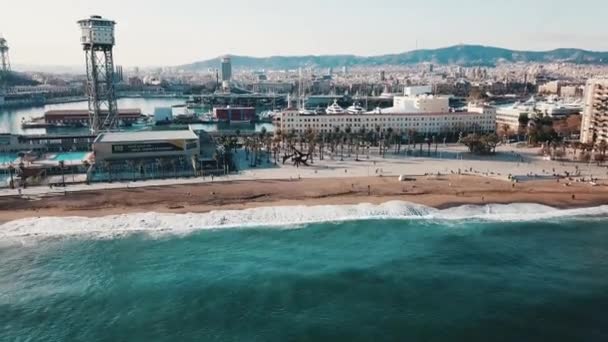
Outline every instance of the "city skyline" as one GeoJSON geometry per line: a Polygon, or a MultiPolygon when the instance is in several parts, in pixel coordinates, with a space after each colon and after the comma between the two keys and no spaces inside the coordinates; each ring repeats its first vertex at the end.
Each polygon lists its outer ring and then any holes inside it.
{"type": "Polygon", "coordinates": [[[419,49],[431,49],[460,44],[478,44],[518,50],[550,50],[556,48],[578,48],[597,51],[608,51],[608,36],[601,28],[603,10],[592,11],[583,18],[575,13],[585,8],[608,9],[608,5],[596,0],[575,2],[539,0],[532,4],[519,0],[507,4],[476,0],[464,0],[459,6],[443,1],[428,1],[423,4],[410,1],[381,0],[371,8],[367,2],[338,0],[327,4],[319,0],[308,1],[304,7],[301,3],[270,0],[260,1],[253,7],[244,0],[236,0],[230,3],[208,2],[199,3],[189,0],[177,0],[168,5],[151,6],[149,2],[133,1],[126,3],[110,0],[95,5],[68,0],[37,4],[38,10],[32,14],[31,5],[11,0],[10,10],[0,14],[0,33],[6,38],[11,49],[11,59],[14,65],[54,65],[79,66],[83,64],[76,21],[92,14],[102,15],[117,22],[116,63],[127,66],[174,66],[217,57],[226,54],[260,57],[278,55],[284,56],[348,54],[370,56],[404,52],[419,49]],[[51,17],[35,13],[54,13],[51,17]]]}

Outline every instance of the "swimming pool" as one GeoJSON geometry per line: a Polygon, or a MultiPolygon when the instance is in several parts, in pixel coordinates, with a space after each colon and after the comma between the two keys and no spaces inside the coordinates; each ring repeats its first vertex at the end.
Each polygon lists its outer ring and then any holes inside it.
{"type": "Polygon", "coordinates": [[[0,153],[0,164],[7,164],[15,161],[18,157],[16,154],[14,154],[0,153]]]}
{"type": "Polygon", "coordinates": [[[86,157],[90,152],[62,152],[55,154],[56,155],[51,158],[51,160],[58,161],[81,161],[85,159],[86,157]]]}

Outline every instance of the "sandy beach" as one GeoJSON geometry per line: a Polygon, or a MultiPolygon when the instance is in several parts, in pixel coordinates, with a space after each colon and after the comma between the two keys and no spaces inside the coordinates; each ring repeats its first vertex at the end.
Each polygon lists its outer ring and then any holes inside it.
{"type": "MultiPolygon", "coordinates": [[[[309,167],[297,168],[291,165],[275,165],[271,162],[256,168],[248,168],[246,159],[241,155],[240,173],[221,177],[159,180],[70,185],[66,188],[33,187],[20,190],[0,189],[0,222],[32,217],[63,216],[97,217],[117,214],[151,212],[200,213],[221,209],[240,209],[264,206],[382,203],[394,200],[406,201],[439,208],[468,204],[509,203],[537,203],[559,208],[587,207],[608,204],[608,180],[606,167],[588,164],[547,161],[538,156],[536,149],[520,149],[514,152],[510,146],[501,146],[497,157],[466,160],[455,158],[416,158],[388,156],[384,158],[377,156],[356,160],[352,157],[318,160],[309,167]],[[565,174],[576,174],[581,178],[597,177],[596,186],[563,178],[565,174]],[[398,180],[402,174],[412,179],[403,183],[398,180]],[[521,181],[515,184],[509,180],[509,174],[521,181]]],[[[462,146],[451,146],[444,149],[454,155],[465,151],[462,146]]]]}
{"type": "Polygon", "coordinates": [[[200,213],[221,209],[240,209],[267,206],[343,204],[371,203],[378,204],[393,200],[399,200],[443,208],[465,204],[510,203],[537,203],[559,208],[587,207],[608,204],[608,186],[602,185],[594,187],[586,183],[574,183],[568,186],[553,180],[531,181],[517,184],[485,177],[475,176],[446,175],[442,176],[420,176],[411,181],[401,182],[395,177],[317,178],[294,180],[241,180],[196,184],[85,191],[62,194],[51,194],[34,199],[7,197],[0,198],[0,223],[23,218],[54,216],[69,216],[98,217],[117,214],[149,212],[200,213]]]}

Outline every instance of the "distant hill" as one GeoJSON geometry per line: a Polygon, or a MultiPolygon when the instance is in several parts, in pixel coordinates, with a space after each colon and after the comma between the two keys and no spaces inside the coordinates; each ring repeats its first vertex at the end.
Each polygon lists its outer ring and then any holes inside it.
{"type": "MultiPolygon", "coordinates": [[[[299,67],[336,68],[344,66],[369,66],[392,65],[405,65],[426,62],[445,65],[450,64],[466,66],[492,66],[502,62],[568,62],[582,64],[608,64],[608,52],[599,52],[576,49],[559,49],[548,51],[520,51],[476,45],[459,45],[444,48],[434,49],[416,50],[404,53],[365,57],[352,55],[292,56],[253,57],[243,56],[231,56],[233,67],[241,69],[294,69],[299,67]]],[[[219,68],[220,63],[218,58],[180,66],[179,68],[187,70],[205,70],[209,68],[219,68]]]]}

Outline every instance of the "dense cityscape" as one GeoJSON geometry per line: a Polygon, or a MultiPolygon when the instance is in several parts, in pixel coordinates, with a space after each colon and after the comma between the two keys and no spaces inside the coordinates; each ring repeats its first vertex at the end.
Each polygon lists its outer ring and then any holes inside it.
{"type": "MultiPolygon", "coordinates": [[[[113,61],[114,22],[98,15],[80,21],[87,74],[59,74],[12,71],[9,44],[4,37],[1,42],[2,68],[1,108],[14,108],[87,101],[86,108],[48,110],[40,117],[21,118],[21,131],[3,131],[2,185],[11,188],[51,184],[52,175],[79,173],[78,182],[142,179],[220,174],[238,171],[237,146],[254,146],[258,154],[283,151],[284,155],[315,155],[315,144],[330,145],[346,140],[360,149],[383,148],[387,146],[425,142],[462,143],[468,135],[478,143],[487,141],[520,142],[539,147],[553,158],[565,158],[567,154],[554,146],[562,146],[581,151],[572,157],[578,160],[604,162],[608,133],[603,122],[602,100],[604,82],[594,80],[608,73],[608,67],[602,64],[583,64],[565,61],[549,63],[504,61],[494,65],[441,65],[429,61],[408,65],[346,65],[323,68],[306,64],[295,69],[267,69],[241,68],[232,61],[245,59],[228,55],[213,60],[190,65],[152,69],[124,68],[113,61]],[[119,108],[116,100],[121,98],[158,98],[175,99],[180,103],[146,112],[139,108],[119,108]],[[306,140],[307,151],[298,150],[284,138],[306,140]],[[180,139],[186,148],[171,145],[175,139],[180,139]],[[105,153],[104,141],[112,141],[111,150],[105,153]],[[138,159],[137,172],[133,171],[133,158],[138,159]],[[264,130],[265,140],[259,137],[260,130],[264,130]],[[27,177],[28,173],[47,177],[27,177]]],[[[489,151],[487,146],[470,147],[472,152],[489,151]]],[[[456,46],[457,51],[488,48],[456,46]]]]}

